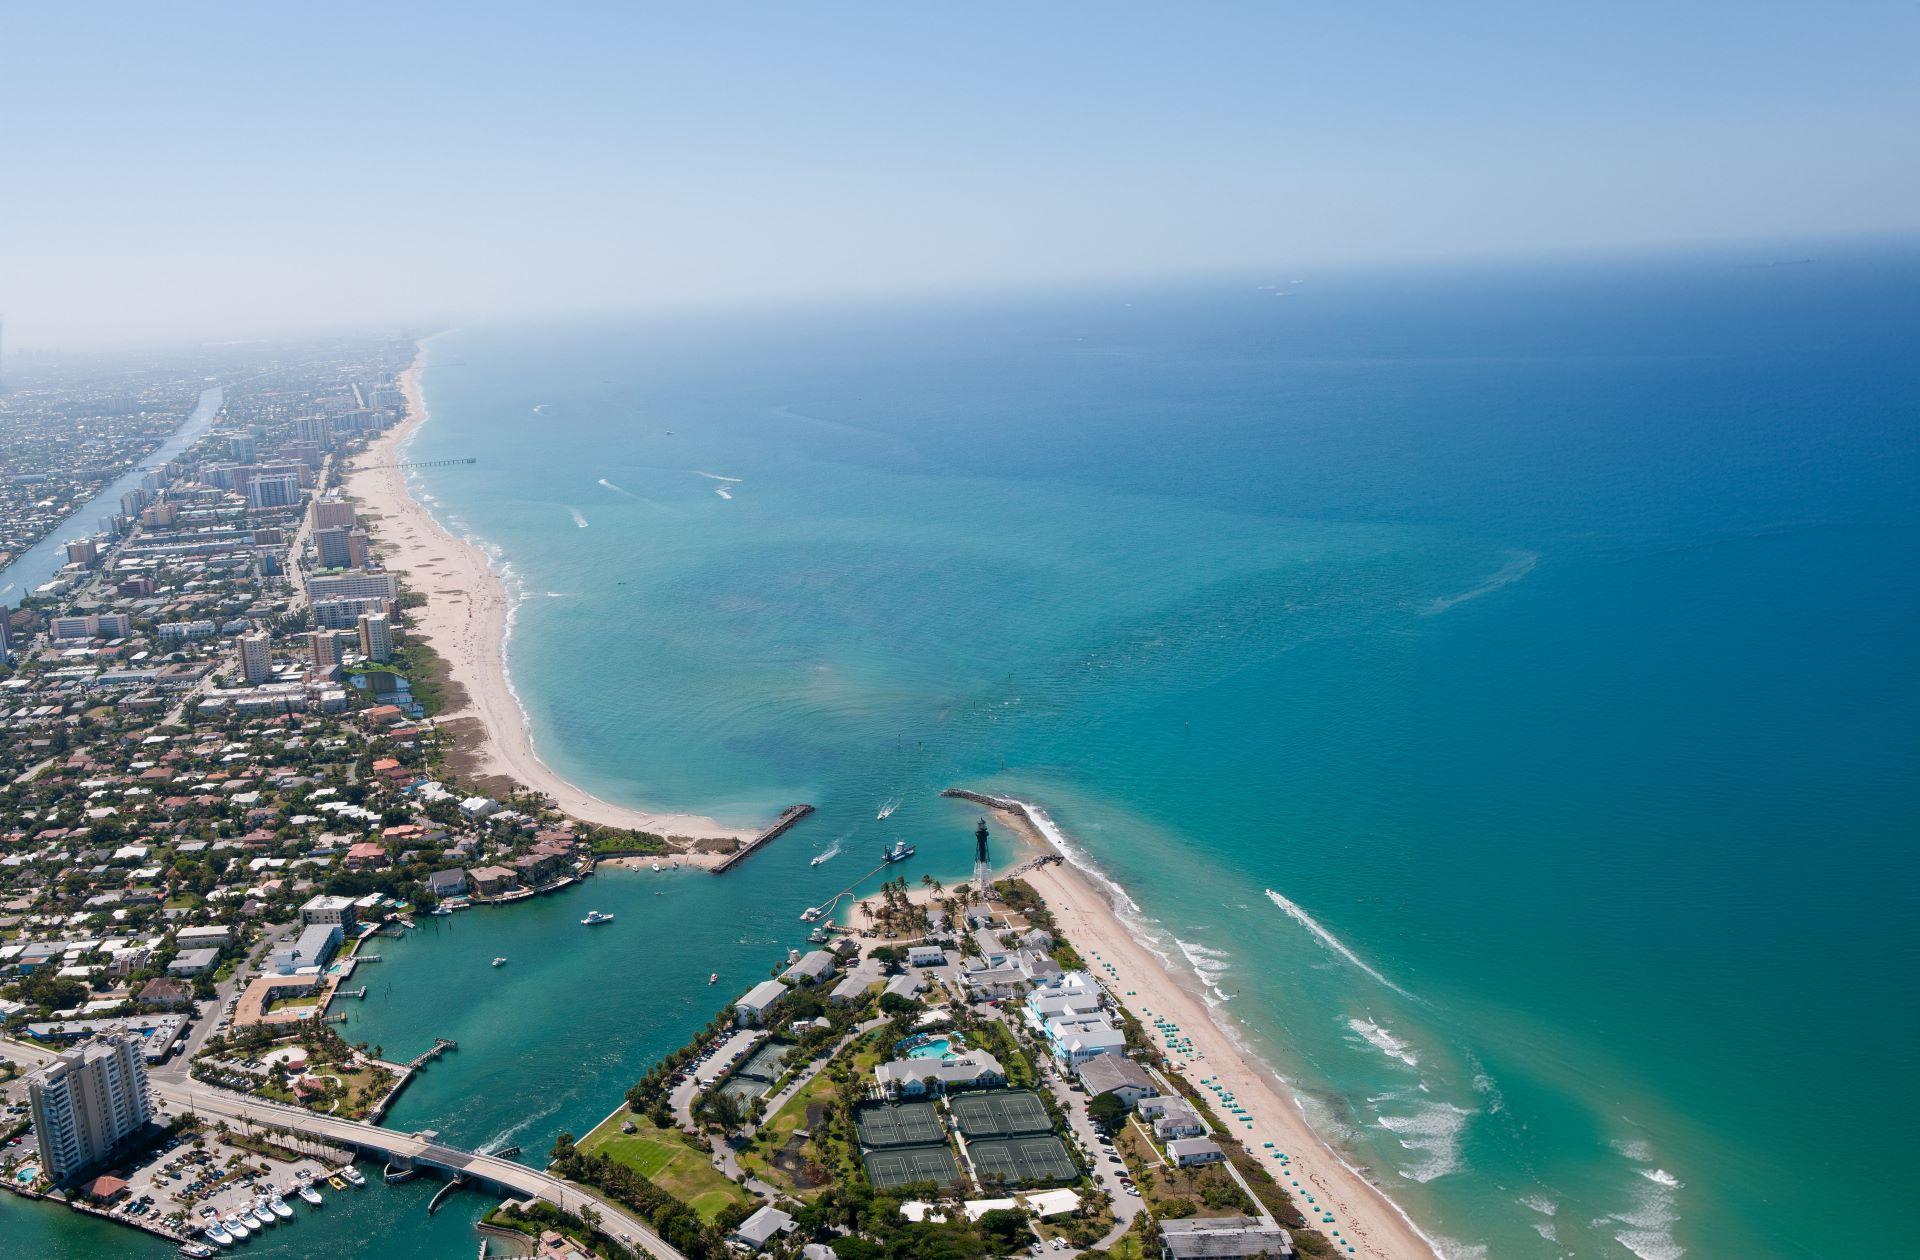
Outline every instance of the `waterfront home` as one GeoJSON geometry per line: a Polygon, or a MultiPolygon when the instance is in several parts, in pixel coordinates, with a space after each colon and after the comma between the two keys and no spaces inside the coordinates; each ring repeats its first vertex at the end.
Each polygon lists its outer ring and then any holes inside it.
{"type": "Polygon", "coordinates": [[[492,897],[501,895],[515,887],[515,872],[507,868],[490,865],[471,870],[468,874],[475,896],[492,897]]]}
{"type": "Polygon", "coordinates": [[[429,873],[426,883],[427,890],[437,898],[442,900],[466,896],[468,884],[467,872],[459,867],[429,873]]]}
{"type": "Polygon", "coordinates": [[[1051,1051],[1062,1064],[1071,1069],[1099,1055],[1121,1053],[1125,1047],[1125,1034],[1102,1015],[1075,1018],[1063,1017],[1047,1020],[1043,1027],[1045,1038],[1051,1051]]]}
{"type": "Polygon", "coordinates": [[[768,1204],[761,1207],[739,1224],[727,1237],[731,1244],[749,1251],[757,1252],[779,1235],[792,1229],[796,1221],[791,1215],[768,1204]]]}
{"type": "Polygon", "coordinates": [[[1296,1254],[1291,1237],[1286,1230],[1267,1222],[1243,1216],[1234,1217],[1173,1219],[1162,1221],[1159,1226],[1161,1237],[1161,1260],[1247,1260],[1262,1256],[1283,1260],[1296,1254]]]}
{"type": "Polygon", "coordinates": [[[796,985],[815,983],[832,975],[837,961],[829,951],[816,949],[805,954],[781,973],[780,979],[796,985]]]}
{"type": "Polygon", "coordinates": [[[272,971],[281,975],[291,975],[305,971],[317,971],[325,967],[342,941],[340,924],[314,924],[303,929],[292,945],[272,952],[269,965],[272,971]]]}
{"type": "Polygon", "coordinates": [[[550,1228],[540,1233],[536,1255],[539,1260],[593,1260],[592,1254],[564,1235],[550,1228]]]}
{"type": "Polygon", "coordinates": [[[984,1050],[971,1050],[945,1059],[900,1059],[881,1064],[875,1070],[876,1081],[882,1093],[890,1098],[909,1098],[943,1094],[956,1090],[997,1087],[1006,1083],[1004,1071],[996,1058],[984,1050]]]}
{"type": "Polygon", "coordinates": [[[1048,1020],[1090,1018],[1099,1015],[1103,1008],[1099,996],[1057,987],[1037,989],[1029,993],[1023,1004],[1032,1024],[1036,1029],[1043,1029],[1048,1020]]]}
{"type": "Polygon", "coordinates": [[[788,989],[777,980],[769,979],[756,985],[735,1003],[736,1020],[742,1027],[761,1024],[767,1010],[787,994],[788,989]]]}
{"type": "Polygon", "coordinates": [[[1170,1099],[1152,1120],[1154,1134],[1164,1143],[1184,1139],[1204,1136],[1207,1130],[1197,1112],[1183,1101],[1170,1099]]]}
{"type": "Polygon", "coordinates": [[[1194,1167],[1223,1162],[1225,1158],[1222,1148],[1212,1139],[1201,1137],[1191,1137],[1168,1142],[1165,1149],[1167,1157],[1177,1167],[1194,1167]]]}
{"type": "Polygon", "coordinates": [[[1160,1094],[1156,1083],[1141,1065],[1123,1055],[1099,1055],[1080,1064],[1077,1069],[1077,1075],[1091,1097],[1111,1093],[1130,1109],[1142,1100],[1160,1094]]]}
{"type": "Polygon", "coordinates": [[[1048,954],[1023,947],[1016,954],[1012,965],[1030,985],[1045,986],[1059,979],[1065,973],[1059,963],[1048,954]]]}

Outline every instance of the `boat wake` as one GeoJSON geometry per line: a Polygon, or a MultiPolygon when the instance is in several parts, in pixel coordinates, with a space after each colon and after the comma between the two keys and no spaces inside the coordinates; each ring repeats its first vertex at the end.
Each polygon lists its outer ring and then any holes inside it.
{"type": "Polygon", "coordinates": [[[1411,999],[1415,996],[1394,983],[1357,956],[1353,951],[1298,905],[1275,890],[1266,889],[1266,896],[1278,907],[1308,930],[1322,945],[1340,956],[1389,989],[1411,999]]]}
{"type": "Polygon", "coordinates": [[[900,798],[894,797],[887,800],[880,806],[876,815],[876,820],[885,820],[895,812],[901,803],[900,798]]]}
{"type": "Polygon", "coordinates": [[[579,510],[572,508],[567,509],[577,527],[583,529],[588,528],[589,524],[587,520],[579,510]]]}
{"type": "Polygon", "coordinates": [[[696,475],[716,481],[727,483],[739,483],[744,479],[737,477],[727,476],[703,471],[695,470],[696,475]]]}
{"type": "Polygon", "coordinates": [[[820,866],[840,854],[842,841],[851,833],[843,833],[842,835],[835,837],[828,848],[811,859],[810,866],[820,866]]]}
{"type": "Polygon", "coordinates": [[[597,484],[613,492],[631,497],[634,497],[631,492],[604,477],[597,480],[597,484]]]}
{"type": "Polygon", "coordinates": [[[1433,600],[1420,611],[1422,616],[1431,616],[1441,614],[1461,604],[1494,592],[1526,577],[1536,566],[1540,558],[1539,554],[1531,551],[1511,551],[1506,565],[1479,585],[1457,595],[1440,597],[1433,600]]]}
{"type": "Polygon", "coordinates": [[[720,486],[715,488],[715,494],[725,500],[731,501],[733,497],[730,489],[725,486],[720,486]]]}

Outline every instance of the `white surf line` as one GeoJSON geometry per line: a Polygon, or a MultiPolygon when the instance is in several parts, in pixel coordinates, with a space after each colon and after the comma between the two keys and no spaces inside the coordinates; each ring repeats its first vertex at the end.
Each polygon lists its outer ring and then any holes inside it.
{"type": "Polygon", "coordinates": [[[1294,902],[1272,889],[1267,889],[1264,894],[1278,907],[1308,930],[1321,944],[1345,959],[1384,986],[1405,997],[1415,1000],[1414,995],[1393,982],[1364,961],[1328,930],[1294,902]]]}

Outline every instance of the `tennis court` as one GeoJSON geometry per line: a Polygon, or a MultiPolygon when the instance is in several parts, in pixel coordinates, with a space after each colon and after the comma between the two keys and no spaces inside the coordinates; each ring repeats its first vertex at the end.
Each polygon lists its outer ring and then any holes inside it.
{"type": "Polygon", "coordinates": [[[957,1162],[946,1145],[898,1147],[868,1151],[863,1157],[868,1179],[875,1189],[883,1191],[916,1182],[930,1181],[946,1185],[957,1185],[963,1181],[957,1162]]]}
{"type": "Polygon", "coordinates": [[[948,1105],[962,1134],[969,1140],[1006,1138],[1022,1135],[1051,1133],[1053,1126],[1049,1115],[1038,1095],[1026,1090],[1003,1090],[952,1096],[948,1105]]]}
{"type": "Polygon", "coordinates": [[[945,1133],[933,1104],[924,1102],[889,1105],[880,1104],[861,1107],[855,1115],[860,1145],[872,1150],[900,1147],[945,1144],[945,1133]]]}
{"type": "Polygon", "coordinates": [[[1078,1168],[1059,1138],[1048,1134],[1002,1139],[969,1141],[967,1151],[983,1185],[1020,1186],[1070,1182],[1079,1176],[1078,1168]]]}

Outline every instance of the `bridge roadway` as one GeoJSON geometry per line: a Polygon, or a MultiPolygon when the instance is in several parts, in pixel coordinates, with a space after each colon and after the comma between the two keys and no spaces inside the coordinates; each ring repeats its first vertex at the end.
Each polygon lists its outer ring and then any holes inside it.
{"type": "Polygon", "coordinates": [[[515,1197],[541,1199],[577,1217],[590,1207],[600,1216],[600,1231],[630,1246],[637,1245],[660,1260],[688,1260],[638,1216],[567,1181],[507,1159],[474,1153],[414,1134],[336,1118],[208,1087],[193,1081],[174,1081],[151,1077],[152,1095],[178,1113],[190,1110],[195,1114],[301,1133],[321,1141],[391,1158],[396,1157],[491,1186],[515,1197]]]}

